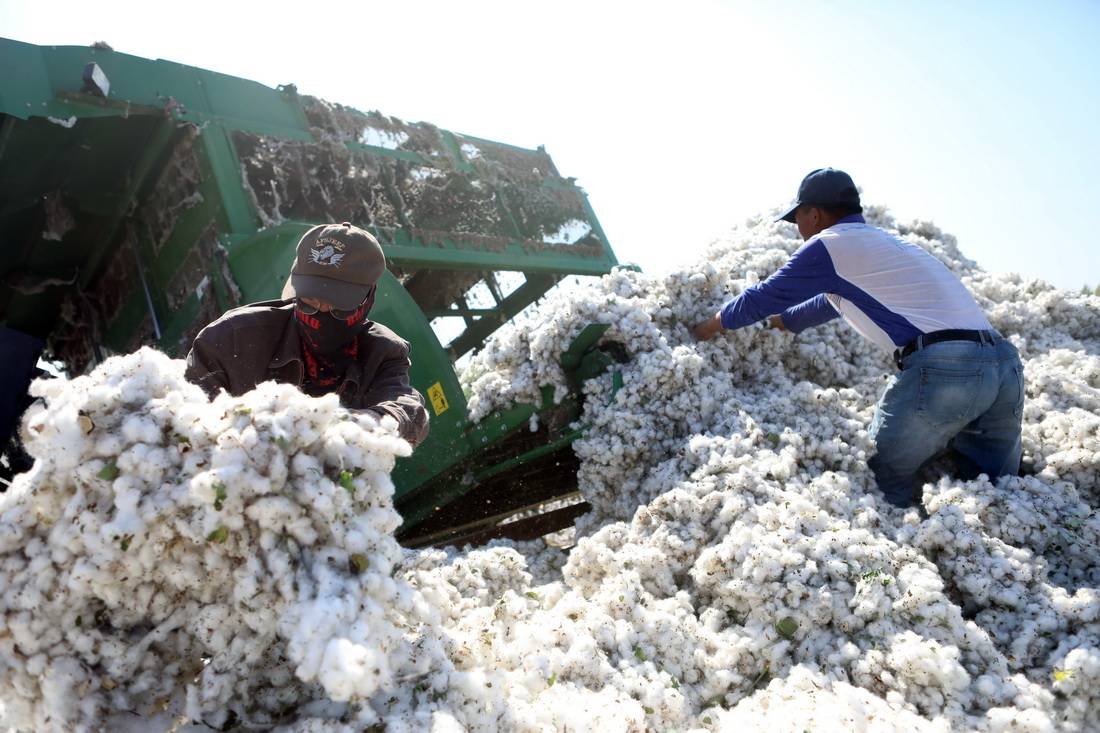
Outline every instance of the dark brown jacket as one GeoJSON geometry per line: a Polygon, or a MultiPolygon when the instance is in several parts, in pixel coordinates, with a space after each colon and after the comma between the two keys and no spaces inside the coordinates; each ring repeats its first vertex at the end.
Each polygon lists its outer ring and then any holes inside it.
{"type": "MultiPolygon", "coordinates": [[[[301,387],[304,373],[298,332],[293,320],[293,301],[266,301],[230,310],[198,333],[187,358],[186,378],[204,389],[212,397],[222,389],[236,396],[249,391],[261,383],[272,380],[301,387]]],[[[423,398],[409,383],[409,344],[383,325],[372,322],[365,334],[365,349],[361,349],[359,358],[349,366],[337,391],[342,405],[352,409],[369,409],[392,416],[398,423],[401,436],[415,446],[427,437],[429,425],[423,398]]]]}

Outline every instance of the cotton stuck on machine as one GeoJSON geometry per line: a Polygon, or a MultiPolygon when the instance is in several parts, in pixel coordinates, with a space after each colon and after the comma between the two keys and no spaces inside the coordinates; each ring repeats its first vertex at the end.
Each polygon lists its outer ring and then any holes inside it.
{"type": "MultiPolygon", "coordinates": [[[[572,451],[584,380],[614,368],[613,359],[596,345],[606,326],[587,327],[562,359],[575,391],[561,403],[516,405],[473,424],[453,365],[566,276],[607,274],[617,262],[582,189],[560,175],[545,149],[530,150],[450,132],[426,123],[412,124],[298,94],[293,85],[278,88],[176,63],[134,57],[102,47],[45,47],[0,39],[0,157],[0,321],[8,332],[42,340],[46,353],[76,376],[110,355],[150,345],[182,357],[198,330],[232,306],[279,297],[300,234],[315,223],[351,221],[378,236],[390,267],[380,284],[372,318],[394,329],[412,344],[412,382],[430,402],[431,436],[395,469],[396,503],[406,521],[399,534],[408,545],[536,536],[565,525],[587,508],[575,495],[577,461],[572,451]],[[539,513],[533,507],[570,495],[557,511],[539,513]],[[527,428],[537,414],[538,431],[527,428]]],[[[7,392],[25,390],[26,382],[5,378],[7,392]]]]}

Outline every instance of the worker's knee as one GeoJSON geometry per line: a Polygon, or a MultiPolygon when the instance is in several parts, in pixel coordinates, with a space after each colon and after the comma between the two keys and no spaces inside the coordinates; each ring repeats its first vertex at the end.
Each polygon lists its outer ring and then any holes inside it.
{"type": "Polygon", "coordinates": [[[901,466],[891,463],[889,452],[884,453],[880,451],[867,462],[874,476],[878,487],[888,502],[896,506],[904,508],[914,505],[916,501],[916,469],[910,470],[905,466],[901,466]]]}

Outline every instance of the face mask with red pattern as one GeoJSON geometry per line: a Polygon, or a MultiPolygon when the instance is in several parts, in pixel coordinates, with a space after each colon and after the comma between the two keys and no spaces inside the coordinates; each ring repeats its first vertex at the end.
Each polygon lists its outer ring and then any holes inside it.
{"type": "Polygon", "coordinates": [[[375,288],[372,288],[364,302],[347,318],[336,318],[332,313],[326,312],[307,313],[297,306],[294,310],[295,320],[303,346],[303,350],[311,352],[314,356],[331,358],[340,356],[346,349],[354,344],[357,336],[364,331],[368,324],[367,316],[374,302],[375,288]]]}

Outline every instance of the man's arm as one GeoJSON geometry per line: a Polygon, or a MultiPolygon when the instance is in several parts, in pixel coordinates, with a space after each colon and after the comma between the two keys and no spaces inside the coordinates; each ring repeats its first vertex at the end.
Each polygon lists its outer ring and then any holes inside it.
{"type": "Polygon", "coordinates": [[[765,318],[785,311],[832,289],[837,277],[831,258],[820,240],[815,238],[796,251],[785,265],[764,281],[747,289],[740,295],[726,303],[713,318],[695,327],[695,334],[702,339],[711,338],[722,329],[735,329],[760,321],[765,318]]]}
{"type": "Polygon", "coordinates": [[[370,409],[380,414],[392,416],[397,422],[400,435],[415,447],[427,437],[429,430],[429,420],[423,397],[409,383],[408,370],[411,365],[408,355],[408,348],[405,347],[400,355],[386,359],[380,366],[373,381],[358,395],[356,408],[370,409]]]}
{"type": "Polygon", "coordinates": [[[199,386],[212,398],[221,390],[230,391],[229,376],[220,363],[218,356],[219,350],[217,345],[213,343],[212,330],[204,329],[196,338],[187,356],[187,364],[185,372],[185,379],[199,386]]]}
{"type": "Polygon", "coordinates": [[[839,317],[839,313],[832,305],[825,294],[821,294],[787,309],[779,317],[782,325],[785,329],[797,334],[809,328],[817,326],[839,317]]]}

